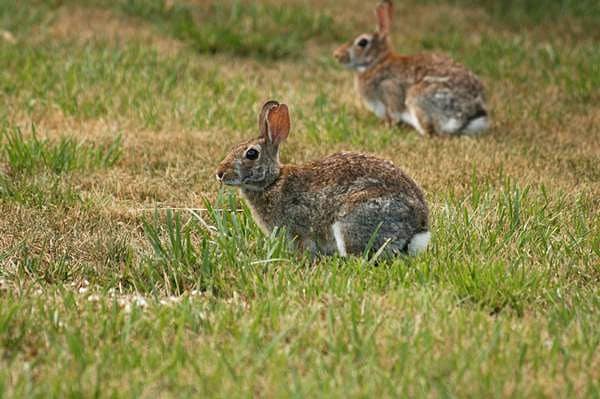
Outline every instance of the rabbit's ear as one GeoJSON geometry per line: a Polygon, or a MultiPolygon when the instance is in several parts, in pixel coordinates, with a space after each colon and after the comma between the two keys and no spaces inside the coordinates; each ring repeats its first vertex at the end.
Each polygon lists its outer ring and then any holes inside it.
{"type": "Polygon", "coordinates": [[[270,100],[265,102],[260,112],[259,116],[258,121],[260,136],[266,139],[269,139],[268,127],[267,116],[269,110],[274,107],[279,105],[278,101],[270,100]]]}
{"type": "Polygon", "coordinates": [[[283,104],[273,106],[265,112],[267,113],[266,117],[269,142],[274,145],[277,146],[288,137],[291,125],[289,113],[287,105],[283,104]]]}
{"type": "Polygon", "coordinates": [[[393,11],[393,5],[391,0],[382,0],[378,5],[376,9],[376,13],[378,21],[378,32],[383,35],[389,35],[391,26],[393,11]]]}

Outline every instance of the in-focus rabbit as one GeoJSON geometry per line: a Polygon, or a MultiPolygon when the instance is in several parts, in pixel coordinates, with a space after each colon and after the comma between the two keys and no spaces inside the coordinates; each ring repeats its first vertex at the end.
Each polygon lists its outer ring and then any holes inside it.
{"type": "Polygon", "coordinates": [[[392,125],[403,122],[412,126],[422,135],[437,134],[444,135],[477,134],[486,130],[489,125],[483,86],[480,80],[467,68],[444,55],[434,54],[423,54],[406,56],[395,53],[391,45],[390,36],[393,8],[391,0],[382,0],[376,8],[378,27],[376,32],[361,34],[351,42],[343,45],[334,51],[334,56],[340,63],[357,72],[356,79],[357,90],[366,107],[381,119],[392,125]]]}
{"type": "Polygon", "coordinates": [[[288,136],[290,129],[290,119],[287,106],[274,101],[268,101],[263,105],[259,118],[259,136],[235,146],[220,164],[216,172],[217,179],[224,184],[238,187],[249,206],[256,221],[267,234],[275,228],[284,228],[290,236],[296,240],[301,250],[309,251],[313,255],[360,255],[367,249],[370,239],[375,238],[370,249],[377,250],[383,246],[382,254],[387,257],[401,253],[416,254],[426,249],[430,238],[428,223],[428,209],[423,193],[414,181],[390,162],[365,154],[348,152],[336,153],[325,158],[301,165],[281,164],[279,160],[279,146],[288,136]]]}

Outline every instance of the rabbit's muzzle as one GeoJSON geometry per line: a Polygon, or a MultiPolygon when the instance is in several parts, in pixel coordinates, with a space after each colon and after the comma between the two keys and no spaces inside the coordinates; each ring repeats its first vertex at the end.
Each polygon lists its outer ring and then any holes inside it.
{"type": "Polygon", "coordinates": [[[345,65],[350,64],[351,60],[350,51],[350,46],[347,44],[341,46],[334,51],[333,56],[338,62],[345,65]]]}
{"type": "Polygon", "coordinates": [[[226,185],[235,186],[253,186],[260,185],[265,180],[266,174],[265,168],[261,166],[256,166],[252,168],[244,168],[239,161],[234,161],[233,163],[225,162],[218,166],[215,174],[218,181],[226,185]]]}
{"type": "Polygon", "coordinates": [[[228,185],[238,185],[242,182],[239,176],[231,166],[229,163],[221,163],[218,167],[215,173],[216,179],[221,183],[228,185]]]}

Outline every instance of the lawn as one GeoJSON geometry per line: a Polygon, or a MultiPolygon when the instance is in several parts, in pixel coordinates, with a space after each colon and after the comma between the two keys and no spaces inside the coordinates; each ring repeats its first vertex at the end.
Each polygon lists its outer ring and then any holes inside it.
{"type": "Polygon", "coordinates": [[[351,75],[330,57],[335,46],[374,26],[373,1],[345,0],[236,1],[170,0],[0,0],[0,398],[25,397],[507,397],[600,397],[600,15],[600,2],[589,0],[506,1],[476,0],[397,0],[393,42],[399,52],[443,51],[475,70],[486,85],[493,124],[489,134],[476,139],[423,139],[406,127],[388,128],[358,104],[351,75]],[[423,255],[375,264],[363,258],[324,258],[314,263],[291,251],[283,234],[263,235],[234,191],[217,185],[213,171],[232,145],[255,134],[258,108],[269,97],[289,104],[293,129],[282,151],[283,162],[303,162],[340,150],[366,151],[392,160],[422,185],[431,209],[432,246],[423,255]]]}

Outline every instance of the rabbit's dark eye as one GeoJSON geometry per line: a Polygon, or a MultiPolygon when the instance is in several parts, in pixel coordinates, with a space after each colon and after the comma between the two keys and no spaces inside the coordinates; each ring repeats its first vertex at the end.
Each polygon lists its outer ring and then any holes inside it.
{"type": "Polygon", "coordinates": [[[259,153],[256,149],[252,148],[251,148],[247,150],[245,154],[245,157],[250,160],[256,160],[258,157],[259,153]]]}
{"type": "Polygon", "coordinates": [[[358,46],[362,47],[366,47],[369,42],[368,39],[364,38],[360,39],[358,43],[357,42],[358,46]]]}

